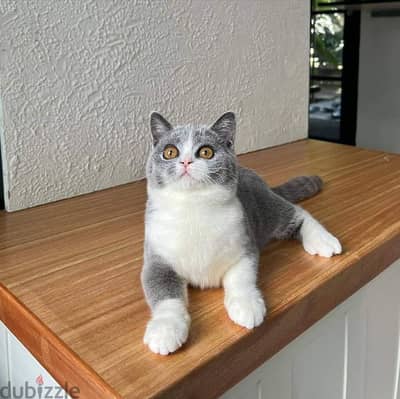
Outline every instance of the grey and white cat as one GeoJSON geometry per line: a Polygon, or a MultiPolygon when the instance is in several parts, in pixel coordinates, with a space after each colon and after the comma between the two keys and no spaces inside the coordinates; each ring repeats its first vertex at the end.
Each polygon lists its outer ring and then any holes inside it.
{"type": "Polygon", "coordinates": [[[328,257],[341,253],[341,243],[307,212],[293,203],[313,195],[321,189],[322,181],[318,176],[297,177],[278,187],[271,188],[254,172],[238,165],[234,150],[235,127],[235,115],[228,111],[211,126],[173,126],[156,112],[151,115],[151,130],[153,138],[153,149],[147,164],[148,197],[145,220],[144,264],[141,277],[146,299],[153,313],[145,332],[144,341],[153,352],[165,355],[175,351],[186,341],[189,332],[190,318],[187,308],[187,284],[203,288],[223,286],[225,293],[224,303],[229,317],[236,323],[249,329],[261,325],[266,313],[266,307],[261,293],[257,287],[257,275],[260,251],[272,239],[299,239],[308,253],[328,257]]]}

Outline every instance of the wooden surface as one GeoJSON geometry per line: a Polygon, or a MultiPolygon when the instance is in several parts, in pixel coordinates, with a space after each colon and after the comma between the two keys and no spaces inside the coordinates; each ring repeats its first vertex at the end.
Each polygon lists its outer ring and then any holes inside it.
{"type": "Polygon", "coordinates": [[[304,174],[320,174],[326,182],[323,192],[301,204],[341,240],[345,254],[329,259],[313,257],[305,253],[297,241],[271,243],[263,252],[260,269],[260,284],[270,310],[265,322],[253,331],[248,331],[232,323],[225,313],[222,290],[190,290],[191,333],[187,344],[174,355],[163,357],[151,353],[141,342],[149,312],[143,298],[139,277],[141,266],[145,196],[145,182],[140,182],[12,214],[0,213],[0,280],[4,286],[0,289],[0,317],[4,322],[61,384],[78,385],[82,392],[81,398],[144,398],[148,397],[203,398],[216,397],[246,375],[380,272],[400,256],[400,156],[315,141],[303,141],[240,156],[240,163],[254,169],[273,186],[294,176],[304,174]]]}

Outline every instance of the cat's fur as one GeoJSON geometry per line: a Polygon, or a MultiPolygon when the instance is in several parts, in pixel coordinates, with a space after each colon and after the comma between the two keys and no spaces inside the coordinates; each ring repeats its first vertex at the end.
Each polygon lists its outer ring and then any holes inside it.
{"type": "Polygon", "coordinates": [[[225,306],[229,316],[235,323],[250,329],[262,323],[266,313],[266,309],[262,295],[257,286],[257,273],[260,250],[272,239],[298,238],[307,252],[328,257],[341,252],[341,246],[338,240],[333,236],[307,212],[293,203],[313,195],[322,188],[322,180],[316,176],[297,177],[282,185],[271,189],[254,171],[238,166],[233,148],[235,133],[235,115],[227,112],[210,127],[179,126],[174,128],[160,115],[154,112],[151,116],[151,128],[154,146],[147,165],[148,191],[148,200],[146,209],[144,263],[142,274],[142,284],[147,301],[152,311],[152,317],[147,326],[144,341],[154,353],[166,354],[176,351],[186,340],[189,332],[190,318],[187,309],[187,284],[203,288],[223,286],[225,291],[225,306]],[[165,147],[172,144],[179,149],[179,157],[167,161],[162,155],[165,147]],[[212,159],[203,159],[198,156],[198,149],[208,145],[215,151],[212,159]]]}

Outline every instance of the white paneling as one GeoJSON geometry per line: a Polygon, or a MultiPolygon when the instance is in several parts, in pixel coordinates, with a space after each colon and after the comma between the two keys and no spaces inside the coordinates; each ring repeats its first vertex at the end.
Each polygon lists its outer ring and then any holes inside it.
{"type": "Polygon", "coordinates": [[[395,399],[394,392],[396,377],[396,369],[398,350],[399,324],[400,282],[400,263],[396,267],[392,267],[369,284],[366,291],[367,311],[367,338],[366,357],[365,382],[365,399],[395,399]]]}
{"type": "Polygon", "coordinates": [[[342,399],[343,393],[345,348],[346,316],[340,313],[339,317],[331,317],[314,329],[302,340],[297,343],[298,347],[293,356],[293,399],[342,399]]]}
{"type": "Polygon", "coordinates": [[[365,294],[365,288],[359,291],[338,308],[338,312],[342,311],[346,313],[347,317],[348,340],[347,345],[348,349],[346,379],[346,384],[344,392],[343,399],[364,399],[364,379],[366,336],[366,319],[365,294]]]}
{"type": "Polygon", "coordinates": [[[292,378],[291,359],[289,351],[281,351],[272,358],[270,362],[266,362],[263,366],[260,367],[261,371],[260,376],[259,383],[261,390],[261,394],[259,399],[292,399],[292,386],[291,384],[292,378]]]}
{"type": "Polygon", "coordinates": [[[220,399],[240,399],[244,398],[249,399],[260,399],[259,394],[260,385],[259,372],[256,371],[252,373],[238,384],[230,390],[225,393],[220,399]]]}
{"type": "Polygon", "coordinates": [[[64,390],[60,395],[59,385],[53,378],[21,343],[17,338],[10,333],[8,333],[8,343],[9,361],[10,375],[12,386],[16,391],[18,395],[22,387],[26,393],[26,383],[31,387],[29,394],[36,393],[36,396],[29,396],[34,399],[40,399],[41,395],[37,378],[41,376],[43,382],[42,387],[42,395],[44,395],[43,390],[47,390],[51,392],[52,397],[60,396],[65,397],[64,390]]]}
{"type": "Polygon", "coordinates": [[[400,314],[399,317],[399,327],[398,325],[399,333],[398,341],[397,354],[396,364],[395,375],[394,389],[393,398],[396,399],[400,399],[400,314]]]}
{"type": "Polygon", "coordinates": [[[288,355],[288,351],[281,351],[267,362],[249,375],[238,384],[224,394],[220,399],[291,399],[291,359],[288,355]]]}
{"type": "MultiPolygon", "coordinates": [[[[0,320],[0,388],[6,386],[9,380],[8,369],[8,365],[7,342],[7,331],[3,323],[0,320]]],[[[1,398],[1,394],[0,392],[0,396],[1,398]]]]}

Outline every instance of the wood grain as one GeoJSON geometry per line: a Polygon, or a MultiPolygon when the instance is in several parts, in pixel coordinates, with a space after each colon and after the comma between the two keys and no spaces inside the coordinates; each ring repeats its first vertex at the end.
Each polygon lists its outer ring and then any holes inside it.
{"type": "Polygon", "coordinates": [[[150,397],[197,398],[215,398],[262,363],[332,309],[400,257],[400,156],[316,141],[303,141],[240,156],[240,162],[254,169],[272,185],[278,184],[294,176],[304,174],[320,174],[326,183],[323,192],[302,204],[341,239],[345,251],[343,255],[329,259],[308,256],[296,241],[271,243],[262,254],[260,269],[260,285],[269,307],[267,320],[252,332],[233,325],[224,311],[222,290],[190,290],[190,308],[192,323],[189,341],[179,352],[168,357],[153,355],[141,342],[149,311],[144,301],[139,279],[143,239],[143,214],[146,195],[144,181],[11,214],[0,213],[0,280],[3,284],[0,290],[0,317],[4,322],[61,384],[78,385],[81,389],[81,398],[146,398],[150,397]]]}
{"type": "Polygon", "coordinates": [[[50,330],[22,304],[0,283],[0,313],[1,319],[24,344],[29,349],[32,354],[51,370],[54,377],[72,398],[121,398],[121,396],[116,392],[75,354],[50,330]],[[77,391],[74,387],[80,388],[76,395],[73,394],[77,391]]]}

